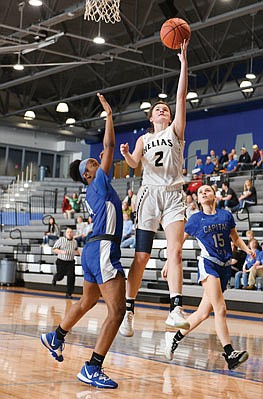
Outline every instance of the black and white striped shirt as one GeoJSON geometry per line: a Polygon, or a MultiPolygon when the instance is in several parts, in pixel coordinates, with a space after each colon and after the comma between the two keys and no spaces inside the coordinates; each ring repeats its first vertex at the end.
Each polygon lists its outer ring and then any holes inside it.
{"type": "Polygon", "coordinates": [[[53,247],[53,251],[55,249],[59,249],[67,252],[65,253],[67,254],[58,254],[58,258],[65,261],[70,261],[74,260],[75,252],[78,248],[77,242],[75,239],[69,240],[65,237],[60,237],[55,243],[53,247]]]}

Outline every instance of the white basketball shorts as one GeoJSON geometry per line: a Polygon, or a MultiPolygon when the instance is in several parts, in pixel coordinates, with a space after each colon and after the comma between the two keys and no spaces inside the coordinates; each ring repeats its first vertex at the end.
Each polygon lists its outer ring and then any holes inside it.
{"type": "Polygon", "coordinates": [[[177,221],[181,221],[185,219],[185,193],[179,188],[178,190],[170,191],[169,187],[161,186],[141,186],[136,197],[136,228],[156,232],[160,223],[164,230],[169,224],[177,221]]]}

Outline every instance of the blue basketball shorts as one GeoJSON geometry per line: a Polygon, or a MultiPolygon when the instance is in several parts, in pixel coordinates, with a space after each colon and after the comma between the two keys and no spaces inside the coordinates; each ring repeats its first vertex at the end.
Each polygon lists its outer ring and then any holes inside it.
{"type": "Polygon", "coordinates": [[[212,275],[220,279],[221,287],[223,293],[226,290],[228,282],[231,276],[231,265],[227,266],[220,266],[207,259],[201,257],[199,258],[198,267],[198,281],[199,283],[206,279],[209,275],[212,275]]]}
{"type": "Polygon", "coordinates": [[[83,249],[81,258],[83,271],[84,271],[84,279],[89,282],[98,284],[102,284],[116,277],[118,271],[124,276],[125,276],[120,260],[121,253],[120,250],[120,246],[114,242],[106,240],[97,240],[99,241],[88,242],[83,249]]]}

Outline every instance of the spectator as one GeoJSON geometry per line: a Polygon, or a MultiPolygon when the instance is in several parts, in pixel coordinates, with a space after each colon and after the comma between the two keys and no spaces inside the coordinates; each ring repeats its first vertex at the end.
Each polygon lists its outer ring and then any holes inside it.
{"type": "Polygon", "coordinates": [[[68,197],[65,195],[63,199],[62,206],[62,212],[64,216],[66,219],[71,218],[71,212],[70,212],[72,208],[71,209],[71,205],[70,205],[68,197]],[[70,214],[70,218],[69,216],[70,214]]]}
{"type": "Polygon", "coordinates": [[[195,202],[197,205],[197,203],[196,199],[194,199],[192,194],[187,194],[186,199],[186,207],[189,207],[192,202],[195,202]]]}
{"type": "Polygon", "coordinates": [[[244,251],[240,250],[235,246],[233,242],[231,242],[232,255],[231,264],[231,277],[235,277],[235,274],[240,271],[242,271],[243,265],[245,261],[246,257],[246,253],[244,251]]]}
{"type": "Polygon", "coordinates": [[[132,190],[130,189],[128,189],[127,195],[124,199],[123,202],[127,202],[129,207],[131,210],[131,214],[130,216],[133,223],[135,217],[135,213],[136,197],[136,196],[132,190]]]}
{"type": "Polygon", "coordinates": [[[240,210],[242,212],[244,208],[248,208],[249,206],[256,205],[257,201],[257,195],[255,187],[252,185],[252,181],[249,179],[247,179],[244,184],[244,189],[243,193],[239,198],[239,204],[231,209],[235,212],[240,210]]]}
{"type": "Polygon", "coordinates": [[[52,241],[52,245],[59,237],[59,228],[55,221],[55,218],[51,216],[49,220],[48,229],[43,238],[43,244],[46,245],[50,245],[50,240],[52,241]]]}
{"type": "Polygon", "coordinates": [[[217,157],[213,159],[214,168],[214,172],[212,173],[217,174],[218,174],[223,171],[223,165],[221,165],[217,157]]]}
{"type": "Polygon", "coordinates": [[[249,244],[251,240],[255,239],[254,234],[255,233],[251,230],[247,230],[246,232],[246,236],[248,240],[248,244],[249,244]]]}
{"type": "MultiPolygon", "coordinates": [[[[251,230],[247,230],[246,233],[246,237],[248,241],[248,246],[250,242],[250,241],[255,239],[254,232],[251,230]]],[[[258,242],[258,247],[256,248],[260,251],[261,249],[261,247],[258,242]]]]}
{"type": "Polygon", "coordinates": [[[83,217],[82,216],[78,216],[77,220],[76,229],[76,234],[74,235],[74,239],[77,241],[78,247],[81,247],[81,244],[85,244],[86,239],[85,228],[87,227],[87,223],[83,221],[83,217]]]}
{"type": "Polygon", "coordinates": [[[195,201],[192,201],[189,205],[186,210],[186,217],[188,221],[190,217],[194,214],[199,212],[199,209],[195,201]]]}
{"type": "Polygon", "coordinates": [[[122,242],[127,239],[131,237],[133,230],[133,224],[127,213],[124,213],[123,216],[123,229],[121,242],[122,242]]]}
{"type": "Polygon", "coordinates": [[[222,188],[221,197],[219,200],[217,205],[219,209],[222,208],[226,208],[224,209],[230,210],[234,207],[238,205],[239,203],[238,197],[233,189],[229,187],[229,183],[228,182],[224,182],[223,184],[222,182],[222,188]]]}
{"type": "Polygon", "coordinates": [[[191,181],[192,175],[189,173],[188,172],[186,168],[183,168],[182,173],[184,178],[184,182],[187,183],[189,183],[191,181]]]}
{"type": "MultiPolygon", "coordinates": [[[[256,261],[255,257],[249,254],[248,254],[243,265],[242,271],[238,271],[235,275],[235,289],[240,289],[241,287],[241,276],[243,280],[243,287],[247,287],[248,285],[248,277],[249,271],[256,261]]],[[[254,239],[250,241],[249,245],[250,249],[254,250],[257,258],[260,252],[257,248],[258,244],[257,240],[254,239]]]]}
{"type": "Polygon", "coordinates": [[[84,187],[86,186],[82,187],[81,192],[80,192],[78,197],[79,211],[84,210],[82,209],[86,209],[85,205],[86,193],[86,187],[84,187]]]}
{"type": "Polygon", "coordinates": [[[227,150],[225,149],[223,149],[221,153],[222,154],[219,159],[219,164],[220,164],[224,167],[227,165],[223,165],[228,163],[228,157],[227,150]]]}
{"type": "Polygon", "coordinates": [[[262,250],[258,252],[258,254],[256,258],[256,262],[254,264],[251,268],[249,272],[248,282],[248,286],[243,289],[252,290],[256,289],[255,285],[256,281],[256,277],[263,277],[263,242],[261,242],[261,244],[262,250]]]}
{"type": "Polygon", "coordinates": [[[205,165],[203,167],[203,173],[207,175],[209,175],[213,174],[214,170],[214,165],[210,156],[207,156],[205,165]]]}
{"type": "Polygon", "coordinates": [[[236,154],[236,150],[233,148],[231,151],[232,156],[233,154],[233,159],[236,160],[238,160],[238,155],[236,154]]]}
{"type": "Polygon", "coordinates": [[[193,198],[191,194],[188,194],[186,197],[186,206],[189,207],[192,202],[194,202],[193,198]]]}
{"type": "Polygon", "coordinates": [[[133,223],[127,213],[124,213],[123,216],[123,229],[121,243],[121,248],[134,248],[135,246],[135,238],[133,234],[133,223]]]}
{"type": "Polygon", "coordinates": [[[67,218],[72,218],[74,217],[74,213],[80,212],[79,211],[79,203],[78,196],[76,192],[75,191],[72,195],[72,197],[68,197],[69,202],[71,206],[70,215],[71,216],[67,218]]]}
{"type": "Polygon", "coordinates": [[[192,197],[195,202],[198,203],[197,194],[197,192],[193,192],[195,193],[192,193],[192,197]]]}
{"type": "Polygon", "coordinates": [[[197,192],[198,188],[202,186],[202,180],[201,176],[198,176],[198,174],[193,174],[193,178],[192,180],[189,184],[187,188],[186,194],[192,194],[197,192]]]}
{"type": "Polygon", "coordinates": [[[251,169],[251,158],[245,147],[242,147],[241,149],[241,153],[239,157],[238,164],[238,170],[244,171],[242,170],[247,170],[251,169]]]}
{"type": "Polygon", "coordinates": [[[89,216],[87,222],[87,224],[84,230],[84,234],[85,240],[84,238],[84,243],[86,243],[86,241],[89,237],[93,231],[93,221],[91,217],[92,216],[89,216]]]}
{"type": "Polygon", "coordinates": [[[131,208],[129,207],[127,202],[122,202],[122,212],[123,214],[127,213],[130,219],[131,215],[131,208]]]}
{"type": "Polygon", "coordinates": [[[259,149],[257,145],[255,143],[252,147],[253,149],[253,153],[251,163],[252,161],[252,165],[255,169],[256,168],[258,163],[261,159],[261,157],[259,149]]]}
{"type": "Polygon", "coordinates": [[[135,235],[132,235],[131,237],[122,242],[121,241],[120,247],[123,248],[135,248],[136,241],[135,239],[135,235]]]}
{"type": "Polygon", "coordinates": [[[196,174],[201,177],[204,172],[203,167],[204,169],[204,166],[202,162],[202,159],[198,158],[197,160],[196,158],[196,162],[193,170],[192,171],[192,175],[196,174]]]}
{"type": "Polygon", "coordinates": [[[212,163],[214,159],[217,158],[217,157],[214,150],[212,148],[210,151],[210,157],[212,161],[212,163]]]}
{"type": "Polygon", "coordinates": [[[60,237],[55,243],[53,247],[53,252],[57,254],[58,256],[56,261],[57,273],[53,276],[52,285],[56,286],[56,282],[62,280],[67,275],[67,288],[66,297],[72,299],[72,293],[74,292],[75,278],[75,261],[74,257],[81,254],[78,249],[77,241],[73,237],[73,231],[71,228],[67,228],[66,232],[64,237],[60,237]]]}
{"type": "Polygon", "coordinates": [[[260,158],[256,165],[255,169],[257,170],[262,169],[263,157],[263,149],[261,149],[260,152],[260,158]]]}
{"type": "Polygon", "coordinates": [[[183,189],[186,193],[188,185],[191,181],[192,177],[193,176],[189,174],[186,168],[183,168],[182,171],[184,182],[183,189]]]}
{"type": "Polygon", "coordinates": [[[238,167],[238,161],[233,158],[233,154],[231,153],[229,153],[228,156],[228,162],[226,166],[226,172],[229,173],[231,172],[232,173],[236,172],[238,167]]]}
{"type": "Polygon", "coordinates": [[[214,190],[217,202],[220,200],[222,195],[221,194],[221,189],[218,188],[217,184],[212,184],[211,186],[213,189],[214,190]]]}

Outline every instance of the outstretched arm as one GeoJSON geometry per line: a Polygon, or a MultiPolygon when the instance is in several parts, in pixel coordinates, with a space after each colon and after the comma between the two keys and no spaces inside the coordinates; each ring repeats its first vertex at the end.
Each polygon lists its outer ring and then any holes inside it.
{"type": "Polygon", "coordinates": [[[105,127],[105,132],[103,140],[103,148],[104,146],[103,154],[101,162],[101,167],[106,174],[109,174],[112,164],[114,155],[115,141],[115,134],[114,130],[112,114],[112,110],[110,106],[104,97],[104,96],[99,93],[97,95],[100,101],[103,108],[107,113],[105,127]]]}
{"type": "Polygon", "coordinates": [[[176,102],[176,108],[175,117],[173,123],[173,127],[175,132],[180,139],[184,140],[184,134],[186,123],[186,99],[188,84],[188,70],[187,53],[187,49],[189,42],[189,38],[188,41],[184,40],[184,42],[181,46],[181,52],[177,54],[181,63],[181,68],[178,85],[177,91],[176,102]]]}
{"type": "Polygon", "coordinates": [[[138,166],[143,154],[143,144],[142,137],[139,137],[136,143],[135,148],[132,154],[129,151],[129,147],[128,143],[122,144],[120,146],[120,151],[127,163],[131,168],[135,168],[138,166]]]}
{"type": "Polygon", "coordinates": [[[255,259],[255,252],[249,248],[238,234],[236,228],[232,228],[230,232],[230,236],[234,244],[243,251],[250,255],[252,255],[255,259]]]}

